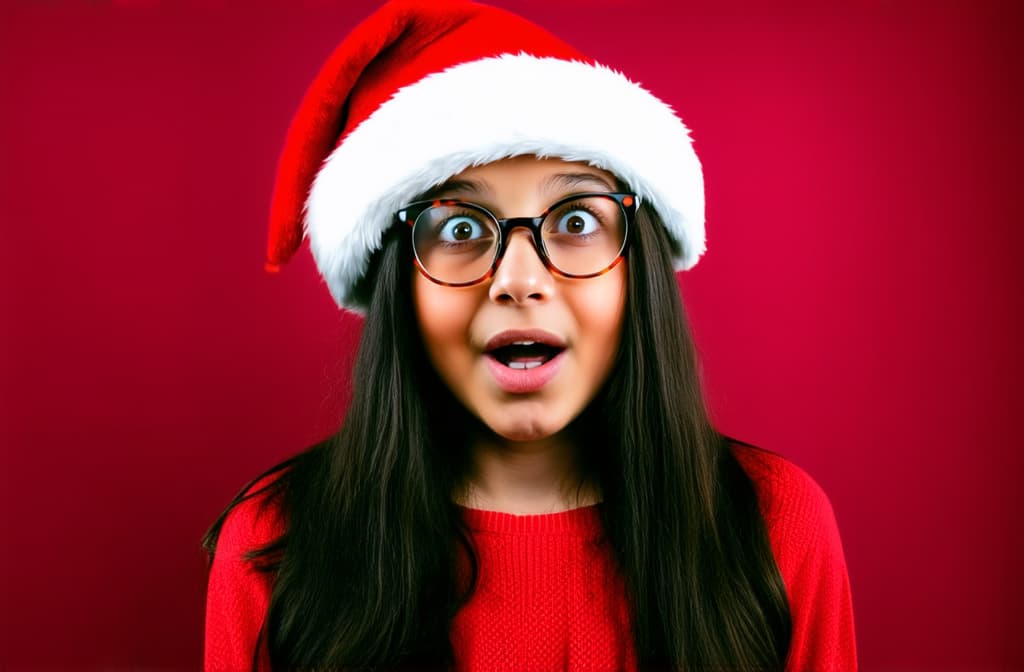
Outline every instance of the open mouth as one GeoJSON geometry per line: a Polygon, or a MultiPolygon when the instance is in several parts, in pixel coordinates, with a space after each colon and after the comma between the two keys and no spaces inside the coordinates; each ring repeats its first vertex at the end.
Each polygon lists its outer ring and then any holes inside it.
{"type": "Polygon", "coordinates": [[[538,367],[549,361],[565,349],[563,348],[532,341],[522,341],[496,348],[486,353],[505,366],[512,369],[530,369],[538,367]]]}

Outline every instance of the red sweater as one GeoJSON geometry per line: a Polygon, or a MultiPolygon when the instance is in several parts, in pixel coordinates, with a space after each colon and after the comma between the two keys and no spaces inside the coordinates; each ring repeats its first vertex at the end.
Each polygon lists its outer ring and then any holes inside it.
{"type": "MultiPolygon", "coordinates": [[[[614,571],[607,546],[592,543],[602,530],[597,505],[557,513],[525,516],[464,508],[481,560],[478,586],[469,604],[457,614],[451,633],[458,670],[635,670],[636,664],[622,582],[614,571]]],[[[829,500],[817,483],[802,469],[774,454],[737,445],[735,453],[754,483],[768,527],[771,545],[787,591],[794,628],[787,671],[844,672],[857,667],[850,585],[838,530],[829,500]]],[[[224,522],[210,574],[207,598],[205,665],[206,672],[250,670],[256,638],[268,606],[273,577],[255,571],[240,559],[240,553],[280,534],[280,517],[259,512],[255,497],[236,507],[224,522]]],[[[266,646],[260,647],[260,670],[270,670],[266,646]]]]}

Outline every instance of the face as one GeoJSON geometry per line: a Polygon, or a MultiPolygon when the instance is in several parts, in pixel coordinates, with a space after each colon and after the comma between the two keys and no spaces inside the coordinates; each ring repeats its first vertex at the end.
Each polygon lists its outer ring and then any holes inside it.
{"type": "MultiPolygon", "coordinates": [[[[537,441],[560,433],[589,404],[608,377],[618,349],[626,301],[626,265],[624,259],[604,275],[585,279],[567,278],[551,273],[540,259],[529,230],[517,227],[511,231],[504,255],[492,277],[468,288],[439,285],[417,271],[413,273],[413,295],[419,328],[428,356],[441,379],[472,414],[499,436],[512,441],[537,441]]],[[[459,182],[430,193],[431,197],[454,198],[482,205],[499,218],[536,216],[562,197],[586,191],[616,191],[616,180],[610,173],[581,163],[520,156],[465,170],[448,182],[459,182]]]]}

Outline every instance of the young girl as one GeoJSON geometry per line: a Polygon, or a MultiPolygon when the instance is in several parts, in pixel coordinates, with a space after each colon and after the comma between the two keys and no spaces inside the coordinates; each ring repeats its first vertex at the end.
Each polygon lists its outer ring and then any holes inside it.
{"type": "Polygon", "coordinates": [[[328,60],[307,93],[286,140],[272,206],[269,269],[274,270],[297,250],[305,233],[326,283],[339,306],[365,315],[351,405],[338,433],[255,478],[230,503],[203,540],[212,557],[206,621],[206,670],[339,669],[571,670],[854,670],[856,661],[849,581],[834,517],[826,495],[806,473],[776,454],[724,436],[709,424],[674,271],[691,268],[704,250],[702,174],[684,124],[651,93],[515,15],[475,3],[391,1],[355,29],[328,60]]]}

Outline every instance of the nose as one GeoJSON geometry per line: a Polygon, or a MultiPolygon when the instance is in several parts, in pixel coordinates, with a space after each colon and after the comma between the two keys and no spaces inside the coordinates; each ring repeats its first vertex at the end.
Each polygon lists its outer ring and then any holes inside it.
{"type": "Polygon", "coordinates": [[[531,233],[527,229],[517,228],[510,231],[504,255],[500,260],[492,280],[489,292],[491,300],[500,303],[525,304],[531,302],[546,301],[551,295],[554,289],[554,278],[542,261],[534,244],[531,233]]]}

